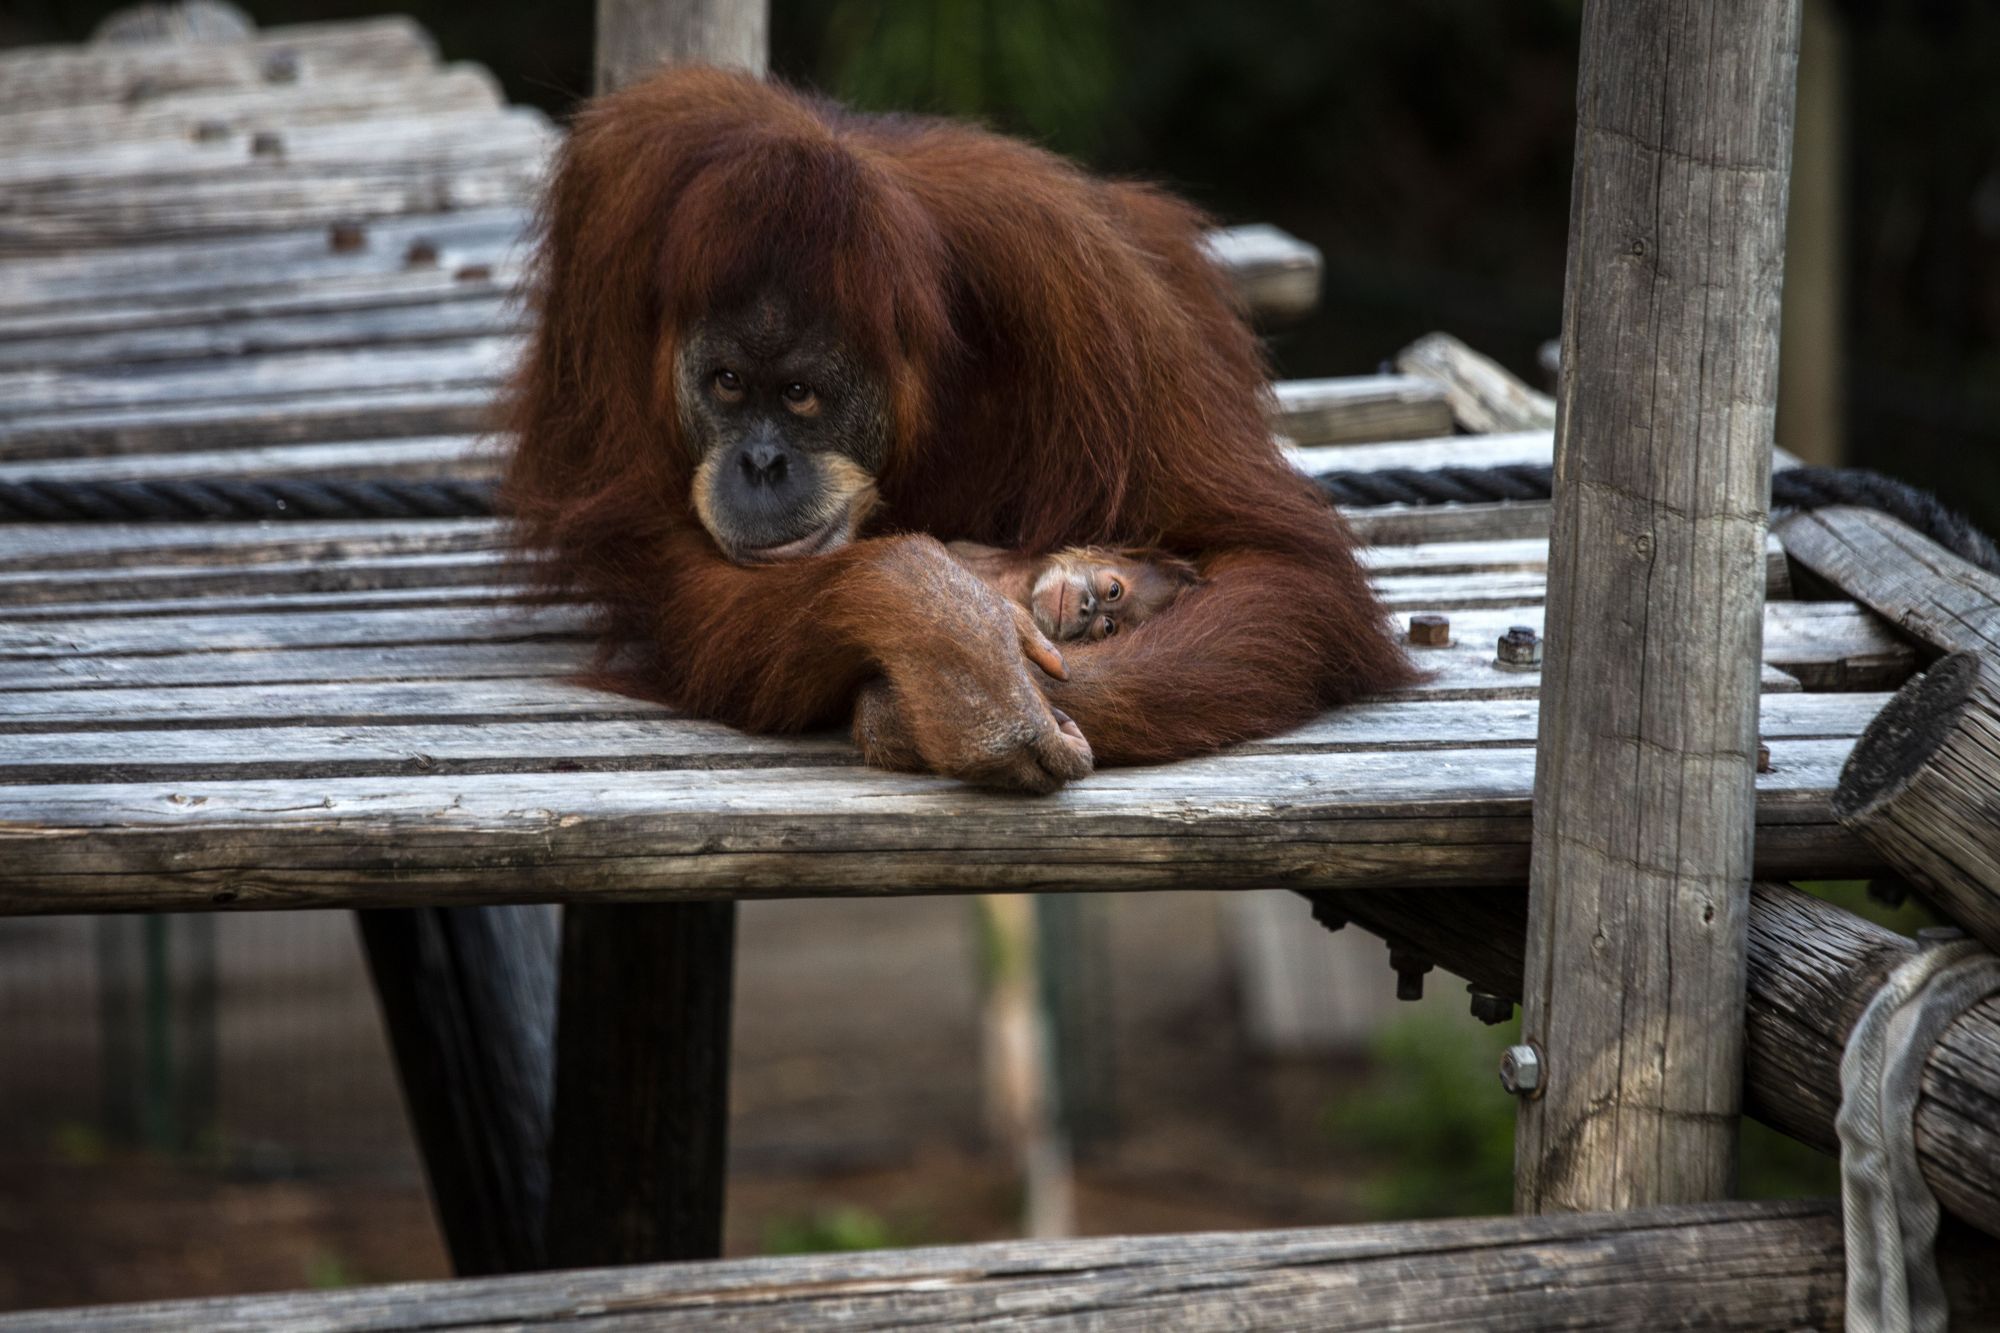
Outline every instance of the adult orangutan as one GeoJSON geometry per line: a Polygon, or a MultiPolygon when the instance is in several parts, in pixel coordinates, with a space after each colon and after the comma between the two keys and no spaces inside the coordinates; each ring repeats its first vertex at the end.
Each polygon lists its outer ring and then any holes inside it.
{"type": "Polygon", "coordinates": [[[1201,215],[1147,185],[1101,181],[1034,147],[972,127],[923,119],[866,116],[734,73],[683,67],[598,100],[582,112],[556,167],[544,215],[534,338],[511,408],[518,443],[505,489],[525,542],[553,553],[553,576],[606,609],[605,643],[646,646],[627,684],[692,712],[758,730],[795,729],[847,718],[870,761],[1034,790],[1054,789],[1092,767],[1185,757],[1302,722],[1321,708],[1410,678],[1337,516],[1271,445],[1264,419],[1265,365],[1224,278],[1203,253],[1201,215]],[[1197,563],[1201,582],[1135,632],[1055,650],[1026,614],[951,559],[948,539],[1038,554],[1080,544],[1154,548],[1197,563]]]}

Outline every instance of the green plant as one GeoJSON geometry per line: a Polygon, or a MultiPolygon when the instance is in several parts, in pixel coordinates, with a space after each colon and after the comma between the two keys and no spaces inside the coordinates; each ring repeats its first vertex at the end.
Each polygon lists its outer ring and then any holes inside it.
{"type": "Polygon", "coordinates": [[[864,1207],[843,1205],[770,1220],[763,1228],[761,1252],[772,1255],[800,1254],[907,1247],[924,1243],[921,1226],[909,1220],[892,1221],[864,1207]]]}

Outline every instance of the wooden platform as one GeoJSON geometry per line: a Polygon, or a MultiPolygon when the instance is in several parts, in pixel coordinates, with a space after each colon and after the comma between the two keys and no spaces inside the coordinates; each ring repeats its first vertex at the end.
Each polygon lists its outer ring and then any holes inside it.
{"type": "MultiPolygon", "coordinates": [[[[520,601],[520,560],[491,521],[0,527],[0,913],[1040,889],[1506,884],[1526,875],[1537,675],[1496,667],[1493,643],[1509,625],[1539,625],[1547,506],[1531,504],[1357,512],[1379,588],[1396,613],[1448,612],[1455,642],[1419,653],[1435,676],[1407,695],[1330,715],[1299,731],[1190,764],[1106,772],[1039,801],[862,768],[841,736],[755,737],[568,683],[587,658],[585,613],[520,601]]],[[[504,106],[483,70],[439,67],[427,37],[406,21],[275,29],[239,46],[8,53],[0,70],[0,481],[218,476],[490,476],[497,446],[478,434],[519,343],[518,283],[530,196],[557,134],[538,114],[504,106]]],[[[1776,877],[1865,871],[1870,859],[1831,819],[1825,801],[1852,740],[1916,658],[1878,619],[1851,604],[1789,602],[1785,561],[1773,548],[1763,721],[1773,769],[1760,779],[1759,873],[1776,877]]],[[[1272,425],[1307,471],[1546,461],[1547,429],[1493,433],[1492,384],[1457,384],[1420,355],[1402,373],[1277,385],[1272,425]]],[[[1218,232],[1213,247],[1253,304],[1280,317],[1311,302],[1318,255],[1272,228],[1218,232]]],[[[1545,399],[1515,418],[1546,422],[1545,399]]]]}

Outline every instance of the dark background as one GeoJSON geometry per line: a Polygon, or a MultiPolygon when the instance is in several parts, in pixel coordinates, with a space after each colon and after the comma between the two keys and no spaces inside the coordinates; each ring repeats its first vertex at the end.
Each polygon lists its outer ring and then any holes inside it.
{"type": "MultiPolygon", "coordinates": [[[[1275,0],[773,0],[774,64],[780,73],[861,103],[978,115],[1112,171],[1164,179],[1230,221],[1271,220],[1322,247],[1328,267],[1322,314],[1275,340],[1287,375],[1365,372],[1418,334],[1443,327],[1535,378],[1535,348],[1559,329],[1579,0],[1407,0],[1391,5],[1275,0]]],[[[1989,0],[1808,0],[1809,17],[1835,40],[1807,54],[1834,74],[1840,239],[1827,260],[1839,277],[1843,351],[1832,396],[1843,458],[1934,486],[2000,528],[2000,40],[2000,6],[1989,0]]],[[[478,0],[248,0],[260,25],[388,12],[409,12],[437,36],[447,57],[485,63],[513,97],[564,115],[590,83],[591,6],[478,0]]],[[[0,42],[84,39],[112,0],[14,0],[0,5],[0,42]]]]}

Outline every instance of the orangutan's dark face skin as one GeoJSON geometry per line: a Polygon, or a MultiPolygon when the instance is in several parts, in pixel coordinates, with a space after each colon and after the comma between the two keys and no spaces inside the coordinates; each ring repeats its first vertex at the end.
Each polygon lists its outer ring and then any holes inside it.
{"type": "Polygon", "coordinates": [[[674,371],[684,436],[698,452],[692,499],[698,518],[726,557],[739,564],[795,560],[838,549],[852,539],[876,501],[876,477],[886,457],[889,438],[886,393],[853,352],[830,328],[799,319],[786,302],[768,295],[690,327],[679,346],[674,371]]]}
{"type": "Polygon", "coordinates": [[[1141,624],[1166,608],[1197,580],[1191,564],[1156,553],[1076,546],[1052,554],[1033,578],[1026,603],[1038,628],[1054,642],[1100,641],[1141,624]]]}

